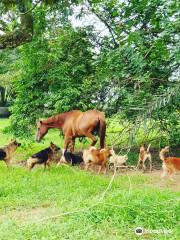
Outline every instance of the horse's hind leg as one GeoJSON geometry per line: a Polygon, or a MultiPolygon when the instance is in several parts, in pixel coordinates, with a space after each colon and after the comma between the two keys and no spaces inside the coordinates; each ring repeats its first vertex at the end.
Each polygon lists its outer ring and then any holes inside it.
{"type": "Polygon", "coordinates": [[[93,133],[87,133],[86,136],[87,137],[91,139],[92,141],[91,147],[92,146],[94,146],[96,144],[97,140],[95,136],[93,135],[91,134],[93,133]]]}

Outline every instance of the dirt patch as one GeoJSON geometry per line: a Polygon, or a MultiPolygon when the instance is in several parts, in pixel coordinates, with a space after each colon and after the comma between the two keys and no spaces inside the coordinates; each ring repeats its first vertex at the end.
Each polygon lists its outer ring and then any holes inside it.
{"type": "Polygon", "coordinates": [[[161,180],[161,178],[162,170],[153,170],[152,172],[148,172],[142,173],[144,172],[137,170],[139,171],[132,171],[117,173],[120,175],[127,175],[127,172],[129,176],[144,176],[148,177],[148,181],[145,182],[147,183],[143,183],[143,186],[146,187],[146,186],[149,187],[163,189],[168,189],[173,191],[180,192],[180,184],[179,186],[180,178],[180,172],[177,172],[174,177],[174,181],[171,181],[168,177],[163,180],[161,180]]]}
{"type": "Polygon", "coordinates": [[[174,181],[171,181],[167,176],[167,178],[163,180],[162,181],[160,177],[162,173],[162,170],[157,170],[153,171],[153,172],[149,174],[149,176],[152,186],[162,189],[167,189],[175,191],[180,192],[180,184],[179,186],[180,178],[180,173],[177,172],[174,177],[174,181]]]}
{"type": "Polygon", "coordinates": [[[0,216],[0,223],[5,222],[11,220],[18,222],[20,225],[20,223],[29,222],[35,223],[39,221],[39,220],[48,217],[46,216],[51,216],[55,215],[60,211],[54,207],[34,207],[36,208],[26,209],[12,210],[12,211],[5,213],[1,215],[0,216]]]}

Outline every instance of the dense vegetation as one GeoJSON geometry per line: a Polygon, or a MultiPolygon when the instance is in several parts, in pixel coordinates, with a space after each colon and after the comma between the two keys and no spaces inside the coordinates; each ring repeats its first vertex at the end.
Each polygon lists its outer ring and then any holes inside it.
{"type": "MultiPolygon", "coordinates": [[[[54,1],[30,1],[8,1],[1,1],[1,10],[2,15],[0,23],[1,29],[5,34],[0,37],[1,59],[0,66],[0,85],[7,84],[11,94],[12,129],[17,136],[25,137],[32,134],[32,128],[39,117],[43,117],[77,108],[83,110],[94,108],[105,111],[106,115],[111,118],[122,119],[130,124],[128,129],[132,129],[132,123],[135,127],[146,119],[153,119],[161,137],[166,136],[166,140],[172,145],[179,145],[180,129],[179,124],[180,120],[179,81],[178,69],[179,65],[179,38],[178,3],[174,0],[169,1],[161,0],[120,1],[116,0],[100,1],[54,1]],[[81,27],[76,27],[74,23],[82,21],[81,27]],[[91,18],[96,19],[96,24],[91,24],[91,18]],[[83,24],[84,19],[89,19],[88,24],[83,24]],[[98,23],[102,26],[97,28],[98,23]]],[[[149,129],[149,124],[145,127],[149,129]]]]}

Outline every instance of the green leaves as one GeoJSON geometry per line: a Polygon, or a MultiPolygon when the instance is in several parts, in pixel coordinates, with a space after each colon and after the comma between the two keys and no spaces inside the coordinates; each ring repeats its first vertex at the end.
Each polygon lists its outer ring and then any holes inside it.
{"type": "Polygon", "coordinates": [[[15,135],[28,136],[32,134],[32,127],[35,123],[37,119],[73,109],[86,108],[85,100],[83,104],[83,98],[84,98],[82,86],[84,79],[93,72],[92,61],[92,54],[90,50],[91,45],[86,36],[83,30],[75,31],[71,28],[63,30],[61,30],[61,34],[57,33],[54,37],[55,41],[49,41],[44,37],[39,37],[30,44],[23,46],[20,51],[20,59],[16,66],[22,68],[22,73],[16,81],[14,85],[14,89],[16,93],[16,98],[11,109],[12,113],[11,120],[15,135]]]}
{"type": "MultiPolygon", "coordinates": [[[[19,48],[20,53],[16,52],[15,67],[8,63],[9,57],[3,55],[3,62],[0,61],[0,81],[5,80],[14,82],[14,91],[16,95],[12,109],[12,119],[13,127],[19,135],[30,131],[37,118],[44,117],[73,109],[85,110],[91,108],[97,108],[104,111],[108,117],[121,111],[128,120],[134,122],[149,108],[153,117],[169,130],[174,125],[177,133],[177,124],[179,116],[175,113],[180,105],[176,104],[170,109],[171,100],[161,98],[166,92],[168,88],[172,89],[178,79],[177,74],[179,55],[179,37],[178,6],[177,1],[153,0],[140,0],[126,1],[110,0],[106,1],[98,0],[87,1],[84,6],[81,1],[46,1],[37,5],[33,10],[33,19],[34,37],[32,42],[19,48]],[[95,18],[98,26],[102,26],[99,32],[90,22],[86,28],[83,24],[81,28],[71,27],[70,18],[74,12],[73,18],[79,17],[79,20],[95,18]],[[80,6],[81,10],[76,12],[76,6],[80,6]],[[171,121],[175,117],[177,121],[171,121]]],[[[171,135],[170,140],[178,138],[171,135]]],[[[179,98],[174,94],[173,100],[179,98]]]]}

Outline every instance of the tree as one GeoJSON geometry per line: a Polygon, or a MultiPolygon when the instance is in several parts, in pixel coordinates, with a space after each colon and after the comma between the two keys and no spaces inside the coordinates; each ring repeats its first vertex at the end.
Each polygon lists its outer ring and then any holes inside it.
{"type": "MultiPolygon", "coordinates": [[[[20,68],[21,72],[16,79],[14,87],[16,98],[12,108],[12,117],[13,127],[19,134],[27,132],[27,127],[31,128],[38,116],[43,116],[70,110],[76,108],[84,110],[95,107],[106,112],[107,116],[111,116],[116,113],[123,112],[123,116],[133,123],[151,107],[151,103],[162,101],[169,89],[177,91],[172,100],[179,99],[179,93],[176,87],[179,83],[178,73],[179,49],[179,37],[178,10],[177,1],[153,0],[127,1],[111,0],[105,1],[99,0],[77,1],[44,1],[24,1],[2,1],[2,10],[5,14],[9,9],[11,16],[5,24],[6,33],[13,34],[21,29],[21,11],[26,19],[26,14],[31,15],[31,27],[28,31],[33,29],[31,37],[19,42],[14,37],[15,46],[8,40],[9,47],[18,47],[18,57],[16,69],[20,68]],[[69,18],[74,13],[75,17],[96,16],[97,21],[102,23],[108,32],[105,36],[100,32],[95,31],[92,25],[80,29],[72,28],[69,18]],[[76,14],[75,6],[79,6],[80,13],[76,14]],[[29,96],[23,95],[26,90],[29,96]],[[19,16],[17,21],[14,16],[19,16]],[[20,9],[20,5],[25,7],[20,9]],[[7,2],[14,3],[9,5],[7,2]]],[[[179,106],[177,102],[172,108],[167,107],[172,103],[164,101],[167,109],[159,108],[153,110],[148,116],[152,117],[168,130],[174,125],[177,133],[179,116],[178,111],[179,106]],[[171,120],[176,117],[176,121],[171,120]]],[[[8,44],[1,44],[2,48],[7,48],[8,44]]],[[[7,39],[8,34],[4,34],[2,38],[7,39]]],[[[170,139],[174,138],[171,133],[170,139]]]]}
{"type": "Polygon", "coordinates": [[[14,64],[16,61],[18,57],[17,49],[12,51],[7,49],[4,50],[0,50],[0,105],[4,106],[10,103],[12,100],[14,93],[13,95],[12,87],[13,81],[19,76],[20,70],[21,69],[16,69],[14,68],[14,64]]]}
{"type": "Polygon", "coordinates": [[[11,121],[17,135],[25,135],[32,134],[31,129],[39,117],[44,117],[73,109],[86,109],[87,107],[83,101],[84,97],[83,93],[82,84],[87,77],[93,73],[92,61],[91,44],[87,38],[86,32],[80,29],[75,31],[71,27],[59,30],[54,37],[54,39],[47,39],[41,36],[27,45],[22,47],[20,51],[20,58],[17,66],[23,69],[21,74],[15,82],[14,89],[16,93],[16,98],[11,109],[12,113],[11,121]]]}
{"type": "Polygon", "coordinates": [[[34,36],[36,25],[37,24],[36,13],[40,10],[45,9],[47,16],[51,11],[51,14],[54,10],[54,16],[56,15],[55,11],[58,11],[60,16],[61,16],[61,20],[67,20],[67,13],[68,15],[72,12],[71,5],[74,4],[79,4],[81,1],[73,1],[69,0],[65,1],[51,0],[39,0],[35,1],[31,0],[2,0],[0,4],[0,30],[3,34],[0,35],[0,49],[11,48],[15,48],[27,42],[31,42],[34,36]]]}

